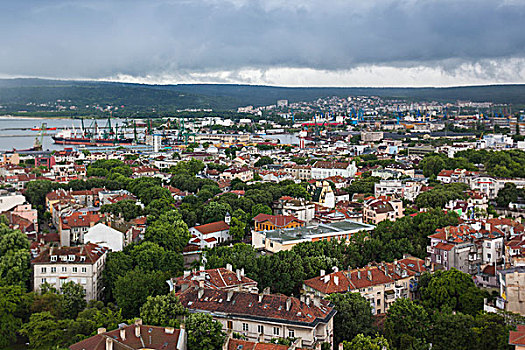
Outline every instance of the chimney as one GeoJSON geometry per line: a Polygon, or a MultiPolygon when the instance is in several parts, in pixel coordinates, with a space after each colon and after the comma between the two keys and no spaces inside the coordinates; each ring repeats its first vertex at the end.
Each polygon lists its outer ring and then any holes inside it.
{"type": "Polygon", "coordinates": [[[334,276],[334,281],[335,285],[338,285],[339,281],[339,277],[338,276],[334,276]]]}
{"type": "Polygon", "coordinates": [[[306,298],[305,302],[307,306],[310,306],[311,300],[309,296],[307,297],[306,298]]]}
{"type": "Polygon", "coordinates": [[[106,338],[106,343],[105,350],[113,350],[113,340],[110,338],[106,338]]]}
{"type": "Polygon", "coordinates": [[[233,266],[231,264],[227,263],[226,265],[226,269],[230,271],[233,271],[233,266]]]}
{"type": "Polygon", "coordinates": [[[321,271],[320,269],[320,275],[321,277],[325,275],[326,273],[326,271],[322,269],[321,271]]]}
{"type": "Polygon", "coordinates": [[[168,334],[174,334],[175,328],[171,327],[166,327],[165,329],[165,333],[168,334]]]}
{"type": "Polygon", "coordinates": [[[126,333],[125,328],[120,328],[119,333],[121,340],[125,341],[126,339],[126,333]]]}
{"type": "Polygon", "coordinates": [[[98,328],[97,330],[97,334],[101,334],[106,332],[106,328],[98,328]]]}
{"type": "Polygon", "coordinates": [[[240,280],[241,282],[241,273],[240,269],[237,269],[236,272],[236,276],[239,282],[240,280]]]}
{"type": "Polygon", "coordinates": [[[241,277],[244,277],[245,275],[245,273],[244,268],[241,268],[241,277]]]}
{"type": "Polygon", "coordinates": [[[292,301],[291,298],[287,298],[286,301],[286,310],[289,311],[290,311],[292,301]]]}
{"type": "Polygon", "coordinates": [[[359,269],[357,272],[357,278],[360,279],[361,279],[361,272],[359,269]]]}
{"type": "Polygon", "coordinates": [[[344,344],[341,342],[338,347],[339,350],[343,350],[344,348],[343,349],[344,344]]]}
{"type": "Polygon", "coordinates": [[[369,270],[367,272],[368,274],[368,278],[371,282],[372,280],[372,274],[371,270],[369,270]]]}
{"type": "Polygon", "coordinates": [[[199,282],[199,287],[200,289],[204,288],[204,284],[205,282],[206,281],[202,280],[197,281],[199,282]]]}
{"type": "Polygon", "coordinates": [[[330,280],[330,275],[326,275],[325,277],[324,275],[324,283],[328,283],[330,280]]]}
{"type": "Polygon", "coordinates": [[[332,269],[334,273],[338,272],[339,270],[337,266],[333,266],[332,269]]]}
{"type": "Polygon", "coordinates": [[[320,305],[320,297],[314,295],[313,299],[313,303],[315,307],[319,307],[320,305]]]}
{"type": "Polygon", "coordinates": [[[140,338],[140,327],[142,324],[142,319],[138,318],[135,321],[135,337],[140,338]]]}
{"type": "Polygon", "coordinates": [[[204,271],[205,270],[204,266],[199,266],[199,271],[204,271]]]}
{"type": "Polygon", "coordinates": [[[233,291],[228,291],[227,294],[227,301],[230,302],[233,296],[233,291]]]}
{"type": "Polygon", "coordinates": [[[198,293],[198,299],[201,299],[202,298],[204,294],[204,290],[203,288],[199,288],[198,293]]]}
{"type": "Polygon", "coordinates": [[[186,270],[185,270],[183,274],[184,279],[185,278],[190,276],[191,272],[192,271],[186,270]]]}
{"type": "Polygon", "coordinates": [[[270,293],[270,288],[269,286],[265,288],[264,287],[263,294],[269,295],[270,293]]]}
{"type": "Polygon", "coordinates": [[[263,299],[264,294],[258,294],[258,302],[261,303],[263,299]]]}

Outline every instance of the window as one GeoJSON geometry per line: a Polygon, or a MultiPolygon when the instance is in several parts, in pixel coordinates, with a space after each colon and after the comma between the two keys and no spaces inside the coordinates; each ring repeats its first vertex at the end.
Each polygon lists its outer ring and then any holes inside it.
{"type": "Polygon", "coordinates": [[[47,271],[46,267],[42,267],[41,269],[41,273],[46,273],[46,269],[47,271]]]}
{"type": "Polygon", "coordinates": [[[280,328],[278,327],[273,327],[273,334],[277,336],[280,334],[280,328]]]}
{"type": "Polygon", "coordinates": [[[56,273],[56,267],[51,267],[51,273],[56,273]]]}
{"type": "Polygon", "coordinates": [[[377,305],[380,306],[381,304],[381,299],[377,299],[377,305]]]}
{"type": "Polygon", "coordinates": [[[62,267],[61,271],[64,273],[67,272],[67,267],[62,267]]]}
{"type": "Polygon", "coordinates": [[[257,330],[258,328],[258,333],[260,334],[264,334],[264,326],[260,325],[258,325],[257,330]]]}
{"type": "Polygon", "coordinates": [[[78,268],[77,267],[73,267],[72,270],[73,273],[77,273],[78,272],[78,268]]]}
{"type": "Polygon", "coordinates": [[[232,328],[233,330],[233,322],[231,321],[227,321],[227,328],[231,330],[232,328]]]}
{"type": "Polygon", "coordinates": [[[42,278],[42,284],[46,283],[46,278],[42,278]]]}
{"type": "Polygon", "coordinates": [[[87,270],[86,267],[82,267],[81,269],[82,273],[86,273],[87,270]]]}
{"type": "Polygon", "coordinates": [[[491,248],[491,243],[489,242],[487,242],[486,246],[487,248],[491,248]]]}
{"type": "Polygon", "coordinates": [[[288,332],[288,337],[291,338],[295,338],[295,333],[293,329],[290,329],[288,332]]]}
{"type": "Polygon", "coordinates": [[[247,331],[249,330],[249,326],[248,323],[243,323],[242,325],[243,331],[247,331]]]}
{"type": "Polygon", "coordinates": [[[491,259],[491,255],[489,252],[487,255],[488,260],[489,259],[491,259]]]}

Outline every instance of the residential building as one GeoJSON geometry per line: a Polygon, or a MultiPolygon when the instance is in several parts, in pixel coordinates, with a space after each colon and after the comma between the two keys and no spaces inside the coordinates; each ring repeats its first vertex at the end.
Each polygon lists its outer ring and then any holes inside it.
{"type": "Polygon", "coordinates": [[[345,178],[350,178],[355,176],[357,169],[355,162],[336,162],[322,161],[318,161],[311,167],[311,174],[313,179],[324,179],[330,177],[337,176],[341,176],[345,178]]]}
{"type": "Polygon", "coordinates": [[[499,270],[497,271],[500,285],[500,296],[503,300],[504,310],[509,312],[518,313],[525,316],[525,266],[520,266],[499,270]]]}
{"type": "Polygon", "coordinates": [[[230,180],[238,179],[244,182],[249,181],[253,179],[253,171],[248,168],[244,167],[242,168],[233,168],[227,169],[222,173],[219,175],[220,180],[227,180],[232,181],[230,180]]]}
{"type": "Polygon", "coordinates": [[[397,198],[402,198],[406,199],[410,201],[414,201],[419,194],[423,185],[421,181],[409,180],[382,180],[374,185],[374,193],[375,197],[387,196],[391,196],[397,198]]]}
{"type": "Polygon", "coordinates": [[[314,218],[315,214],[315,204],[306,200],[302,198],[295,198],[287,196],[282,196],[273,206],[273,211],[276,216],[281,215],[288,216],[292,216],[304,222],[308,223],[314,218]]]}
{"type": "Polygon", "coordinates": [[[261,213],[254,217],[255,227],[255,231],[271,230],[291,228],[304,226],[305,222],[296,218],[296,217],[288,215],[270,215],[261,213]]]}
{"type": "Polygon", "coordinates": [[[133,325],[121,324],[118,329],[108,331],[104,328],[99,328],[96,335],[69,346],[69,350],[118,350],[122,349],[131,350],[187,350],[187,335],[184,328],[177,329],[170,327],[163,327],[143,325],[141,319],[137,319],[133,325]]]}
{"type": "Polygon", "coordinates": [[[475,275],[479,273],[482,265],[501,263],[503,259],[504,237],[500,232],[495,231],[491,232],[481,228],[481,225],[472,225],[462,224],[458,226],[450,226],[439,229],[434,234],[429,236],[430,240],[430,245],[427,249],[432,270],[444,269],[449,270],[455,268],[465,273],[475,275]]]}
{"type": "Polygon", "coordinates": [[[361,134],[361,140],[364,142],[377,142],[382,140],[383,138],[383,132],[368,132],[362,131],[361,134]]]}
{"type": "Polygon", "coordinates": [[[234,272],[231,264],[227,264],[226,268],[207,269],[206,271],[202,265],[200,270],[184,271],[184,276],[171,279],[173,290],[177,293],[182,292],[190,288],[197,288],[199,287],[211,289],[229,290],[242,291],[256,293],[258,292],[257,282],[245,276],[244,269],[238,269],[234,272]]]}
{"type": "Polygon", "coordinates": [[[398,199],[391,199],[387,197],[381,197],[377,198],[371,197],[365,201],[363,208],[363,218],[364,222],[373,224],[377,224],[382,221],[387,220],[394,221],[404,216],[403,209],[403,202],[398,199]]]}
{"type": "Polygon", "coordinates": [[[311,166],[309,165],[297,165],[287,166],[283,168],[283,171],[290,175],[296,179],[301,180],[310,180],[312,177],[312,173],[311,166]]]}
{"type": "Polygon", "coordinates": [[[427,271],[423,260],[413,257],[406,257],[401,260],[397,260],[392,263],[370,264],[362,268],[340,271],[335,268],[333,273],[327,274],[322,270],[319,276],[304,281],[303,288],[305,296],[310,297],[326,297],[331,294],[336,293],[347,293],[352,292],[359,293],[370,302],[373,314],[384,314],[394,302],[399,298],[412,298],[416,290],[420,274],[427,271]]]}
{"type": "Polygon", "coordinates": [[[329,241],[332,240],[350,240],[352,235],[360,231],[369,231],[374,230],[375,226],[348,220],[343,220],[326,224],[324,223],[313,225],[281,229],[257,230],[252,230],[252,244],[254,248],[274,253],[285,250],[290,250],[296,245],[303,242],[313,242],[323,240],[329,241]]]}
{"type": "Polygon", "coordinates": [[[59,290],[63,284],[72,281],[82,286],[86,292],[86,300],[96,300],[100,299],[103,286],[101,280],[108,249],[108,248],[91,243],[85,245],[74,247],[48,247],[41,251],[36,258],[33,259],[31,263],[33,267],[33,291],[40,291],[42,284],[47,283],[59,290]]]}
{"type": "Polygon", "coordinates": [[[122,251],[126,244],[126,239],[125,234],[117,230],[102,223],[98,223],[88,229],[87,233],[85,233],[83,241],[85,243],[93,243],[111,249],[109,250],[115,252],[118,251],[122,251]]]}
{"type": "Polygon", "coordinates": [[[88,212],[69,212],[60,217],[58,231],[60,238],[61,246],[69,246],[73,244],[82,244],[84,241],[84,236],[92,226],[102,221],[103,215],[95,212],[88,212]]]}
{"type": "Polygon", "coordinates": [[[330,208],[334,208],[336,202],[335,198],[335,194],[329,182],[327,181],[317,181],[313,190],[312,197],[312,201],[324,207],[330,208]]]}
{"type": "Polygon", "coordinates": [[[250,341],[261,341],[268,342],[275,338],[296,338],[300,339],[298,346],[310,349],[314,349],[323,342],[333,343],[333,317],[337,312],[328,301],[316,298],[311,302],[303,302],[296,298],[283,295],[265,293],[261,294],[211,289],[193,288],[177,294],[182,305],[186,307],[191,313],[202,312],[211,314],[214,319],[221,323],[224,331],[236,332],[243,335],[250,341]]]}

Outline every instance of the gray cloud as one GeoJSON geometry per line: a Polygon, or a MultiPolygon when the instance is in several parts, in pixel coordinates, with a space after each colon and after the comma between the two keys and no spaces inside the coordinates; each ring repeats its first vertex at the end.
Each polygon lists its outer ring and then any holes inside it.
{"type": "Polygon", "coordinates": [[[200,75],[215,75],[217,80],[244,79],[240,72],[247,69],[259,70],[262,77],[268,69],[301,68],[322,71],[343,71],[365,66],[412,67],[438,67],[448,74],[459,74],[468,67],[470,76],[482,75],[495,81],[511,78],[515,72],[522,72],[525,52],[525,1],[463,0],[265,0],[157,0],[125,0],[114,1],[92,0],[29,0],[15,2],[7,1],[0,3],[0,74],[70,78],[99,78],[120,76],[139,77],[168,75],[176,78],[200,75]],[[221,79],[215,72],[231,72],[221,79]],[[513,67],[500,62],[516,62],[513,67]]]}

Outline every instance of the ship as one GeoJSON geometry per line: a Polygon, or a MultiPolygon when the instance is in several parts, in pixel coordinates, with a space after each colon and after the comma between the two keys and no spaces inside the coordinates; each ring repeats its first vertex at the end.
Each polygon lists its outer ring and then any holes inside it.
{"type": "Polygon", "coordinates": [[[53,131],[57,130],[57,127],[44,127],[46,128],[42,127],[38,128],[39,127],[35,127],[30,129],[33,131],[39,131],[44,130],[49,131],[53,131]]]}
{"type": "Polygon", "coordinates": [[[111,119],[108,117],[108,122],[103,131],[99,131],[98,125],[95,120],[93,126],[86,128],[82,119],[82,126],[80,130],[73,128],[60,131],[51,137],[55,144],[64,145],[74,145],[97,146],[120,146],[131,145],[134,143],[134,139],[125,136],[122,130],[119,133],[118,126],[111,128],[111,119]]]}

